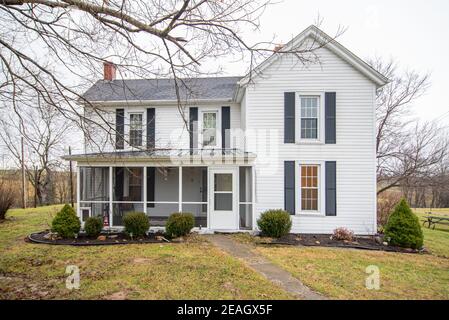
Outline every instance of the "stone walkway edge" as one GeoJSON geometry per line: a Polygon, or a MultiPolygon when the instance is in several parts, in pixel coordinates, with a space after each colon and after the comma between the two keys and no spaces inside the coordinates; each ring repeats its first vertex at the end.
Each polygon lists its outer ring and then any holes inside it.
{"type": "Polygon", "coordinates": [[[226,235],[216,234],[214,235],[206,235],[205,237],[214,245],[232,256],[237,258],[272,282],[278,285],[288,292],[301,299],[310,300],[322,300],[326,298],[320,294],[315,292],[305,285],[299,280],[293,277],[290,273],[274,264],[265,258],[255,253],[249,245],[238,242],[226,235]]]}

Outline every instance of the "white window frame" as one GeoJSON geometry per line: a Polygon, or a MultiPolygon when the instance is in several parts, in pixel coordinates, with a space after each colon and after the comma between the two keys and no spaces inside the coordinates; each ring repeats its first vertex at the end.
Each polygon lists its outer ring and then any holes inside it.
{"type": "Polygon", "coordinates": [[[302,144],[320,144],[324,143],[323,139],[324,139],[325,120],[324,117],[325,113],[324,109],[325,103],[325,96],[324,92],[309,92],[303,91],[305,92],[297,92],[296,99],[296,126],[297,128],[295,136],[296,136],[296,142],[302,144]],[[317,139],[305,138],[301,138],[301,97],[305,96],[315,96],[319,98],[318,104],[317,139]]]}
{"type": "Polygon", "coordinates": [[[130,149],[138,149],[144,147],[146,143],[146,115],[143,109],[139,109],[137,110],[132,110],[127,112],[125,125],[126,129],[125,137],[127,137],[127,139],[126,143],[130,149]],[[130,136],[131,128],[131,115],[136,115],[134,114],[138,114],[142,115],[142,144],[139,146],[133,146],[130,144],[131,134],[130,136]]]}
{"type": "Polygon", "coordinates": [[[205,109],[200,111],[198,130],[198,144],[199,148],[204,149],[221,149],[222,147],[221,143],[222,139],[221,134],[221,114],[220,109],[205,109]],[[217,120],[216,127],[216,146],[204,146],[203,143],[203,115],[206,113],[216,113],[217,115],[216,122],[217,120]]]}
{"type": "Polygon", "coordinates": [[[325,216],[325,161],[295,161],[295,200],[296,205],[295,214],[298,215],[323,216],[325,216]],[[310,210],[302,211],[301,204],[301,166],[306,166],[310,165],[314,165],[318,166],[318,210],[312,211],[310,210]]]}
{"type": "Polygon", "coordinates": [[[79,216],[82,223],[85,223],[85,221],[83,221],[83,216],[82,214],[83,210],[87,210],[89,211],[89,215],[88,218],[91,217],[92,217],[92,212],[91,207],[80,207],[80,216],[79,216]]]}

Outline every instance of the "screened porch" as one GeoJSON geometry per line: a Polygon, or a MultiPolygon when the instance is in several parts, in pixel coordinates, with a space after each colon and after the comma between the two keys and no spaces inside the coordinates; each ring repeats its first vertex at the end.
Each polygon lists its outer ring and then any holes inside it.
{"type": "Polygon", "coordinates": [[[114,227],[123,227],[123,217],[129,212],[137,211],[144,212],[149,218],[151,227],[164,227],[169,215],[175,212],[189,212],[193,214],[195,219],[195,227],[202,228],[210,228],[210,221],[222,210],[236,215],[238,229],[252,229],[253,191],[253,172],[251,166],[240,166],[234,167],[236,174],[228,177],[235,182],[229,182],[225,174],[219,175],[211,175],[207,166],[86,166],[78,165],[78,205],[80,218],[83,222],[90,216],[102,216],[105,226],[114,227]]]}

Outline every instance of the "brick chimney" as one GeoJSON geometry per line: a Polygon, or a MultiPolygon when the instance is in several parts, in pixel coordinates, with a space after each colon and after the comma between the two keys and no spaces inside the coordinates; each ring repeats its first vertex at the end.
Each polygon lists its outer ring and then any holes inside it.
{"type": "Polygon", "coordinates": [[[276,44],[274,48],[274,52],[278,52],[279,51],[282,49],[284,45],[282,44],[276,44]]]}
{"type": "Polygon", "coordinates": [[[106,80],[110,81],[115,80],[116,76],[116,66],[111,62],[104,62],[104,80],[106,80]]]}

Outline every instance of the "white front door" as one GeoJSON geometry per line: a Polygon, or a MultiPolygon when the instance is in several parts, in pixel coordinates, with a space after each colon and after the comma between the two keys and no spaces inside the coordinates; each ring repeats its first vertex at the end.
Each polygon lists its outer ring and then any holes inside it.
{"type": "Polygon", "coordinates": [[[209,174],[209,179],[210,183],[209,186],[210,228],[217,230],[237,230],[239,226],[238,223],[238,210],[237,187],[237,169],[210,169],[209,174]]]}

